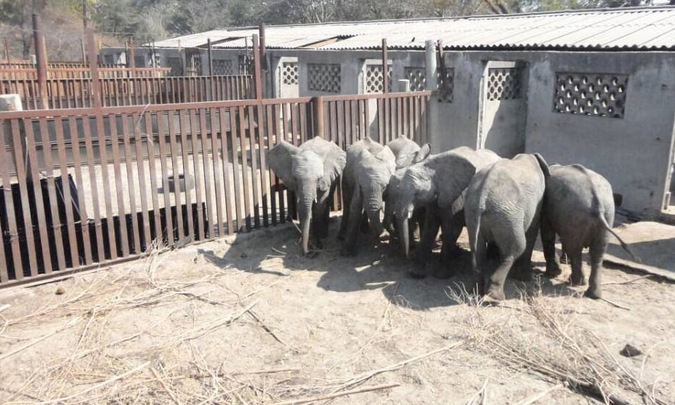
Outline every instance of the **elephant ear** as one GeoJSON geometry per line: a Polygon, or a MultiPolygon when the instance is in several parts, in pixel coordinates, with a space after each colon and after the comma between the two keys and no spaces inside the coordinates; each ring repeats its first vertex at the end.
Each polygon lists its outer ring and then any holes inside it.
{"type": "Polygon", "coordinates": [[[538,153],[534,153],[533,155],[537,160],[542,171],[545,177],[546,178],[550,177],[550,170],[548,165],[544,158],[538,153]]]}
{"type": "Polygon", "coordinates": [[[397,157],[396,162],[396,169],[407,167],[413,164],[418,163],[424,160],[429,156],[430,152],[430,144],[427,143],[417,150],[409,153],[403,154],[397,157]]]}
{"type": "Polygon", "coordinates": [[[327,142],[328,145],[325,148],[325,154],[323,155],[324,163],[324,172],[322,177],[318,183],[318,188],[324,191],[329,190],[332,184],[337,181],[337,179],[342,173],[346,164],[346,153],[338,146],[333,142],[327,142]]]}
{"type": "Polygon", "coordinates": [[[295,180],[292,174],[292,166],[293,156],[297,154],[300,150],[299,148],[283,140],[280,141],[280,142],[267,152],[266,157],[269,168],[274,172],[276,176],[280,178],[289,190],[295,190],[296,188],[295,180]]]}
{"type": "Polygon", "coordinates": [[[455,153],[449,153],[443,157],[443,160],[436,165],[434,180],[438,192],[437,201],[439,208],[446,209],[450,207],[462,194],[469,184],[476,171],[475,165],[465,157],[455,153]]]}

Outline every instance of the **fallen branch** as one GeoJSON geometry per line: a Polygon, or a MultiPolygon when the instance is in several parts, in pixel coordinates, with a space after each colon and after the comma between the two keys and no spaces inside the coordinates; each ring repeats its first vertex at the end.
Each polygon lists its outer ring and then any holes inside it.
{"type": "Polygon", "coordinates": [[[558,389],[564,388],[564,384],[558,384],[554,386],[532,397],[531,397],[524,401],[519,404],[520,405],[530,405],[535,403],[545,397],[550,393],[558,389]]]}
{"type": "Polygon", "coordinates": [[[175,394],[168,386],[165,382],[159,375],[159,373],[154,369],[156,368],[151,368],[150,370],[157,380],[162,386],[167,393],[175,403],[177,405],[182,405],[180,401],[178,399],[175,394]]]}
{"type": "Polygon", "coordinates": [[[0,357],[0,361],[1,361],[35,345],[60,332],[73,326],[80,321],[80,318],[76,318],[67,323],[66,325],[61,328],[47,334],[25,345],[10,352],[4,354],[0,357]]]}
{"type": "Polygon", "coordinates": [[[251,310],[249,310],[248,313],[253,319],[257,321],[264,330],[268,333],[277,341],[285,346],[289,345],[281,339],[273,332],[272,332],[270,328],[266,326],[258,316],[251,310]]]}
{"type": "Polygon", "coordinates": [[[615,307],[626,310],[630,311],[632,309],[629,307],[623,306],[619,304],[602,297],[599,298],[599,299],[615,307]]]}
{"type": "Polygon", "coordinates": [[[322,396],[313,397],[291,400],[280,402],[273,405],[291,405],[302,404],[319,401],[331,399],[344,396],[366,392],[381,390],[392,388],[400,386],[397,382],[393,384],[390,384],[368,387],[353,390],[330,394],[322,396]]]}
{"type": "Polygon", "coordinates": [[[10,304],[6,304],[1,306],[0,307],[0,312],[2,312],[10,308],[11,306],[10,304]]]}
{"type": "Polygon", "coordinates": [[[359,384],[379,374],[387,372],[395,371],[408,364],[422,359],[444,351],[451,350],[465,343],[463,341],[459,341],[447,346],[403,361],[390,366],[364,373],[359,376],[353,378],[343,384],[343,388],[359,384]]]}
{"type": "Polygon", "coordinates": [[[603,285],[621,285],[628,284],[644,279],[648,278],[655,277],[655,276],[651,274],[647,274],[630,280],[617,282],[605,282],[600,284],[603,285]]]}
{"type": "Polygon", "coordinates": [[[150,363],[149,361],[131,370],[95,385],[88,388],[78,393],[69,396],[43,402],[38,403],[38,405],[44,405],[57,403],[61,402],[65,402],[83,395],[87,393],[102,387],[116,381],[124,378],[132,374],[134,374],[142,370],[148,366],[150,363]]]}

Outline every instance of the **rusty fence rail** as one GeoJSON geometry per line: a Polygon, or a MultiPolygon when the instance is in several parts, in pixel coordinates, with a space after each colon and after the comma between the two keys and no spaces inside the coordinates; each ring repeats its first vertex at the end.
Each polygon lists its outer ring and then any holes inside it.
{"type": "MultiPolygon", "coordinates": [[[[100,65],[98,68],[100,78],[116,78],[145,77],[150,78],[167,76],[171,69],[159,67],[145,67],[131,68],[107,65],[100,65]]],[[[51,63],[48,63],[46,74],[47,79],[76,79],[91,78],[90,69],[89,67],[80,63],[69,66],[55,66],[51,63]]],[[[0,79],[9,80],[38,80],[38,70],[35,65],[25,66],[15,66],[4,64],[0,64],[0,79]]]]}
{"type": "MultiPolygon", "coordinates": [[[[223,100],[239,100],[253,97],[253,88],[251,76],[239,75],[229,76],[169,77],[132,77],[104,78],[98,79],[101,87],[100,99],[103,106],[116,106],[177,103],[223,100]]],[[[88,78],[70,78],[66,79],[46,79],[47,100],[49,107],[55,109],[93,107],[93,81],[88,78]]],[[[39,81],[30,79],[1,79],[0,84],[0,94],[19,94],[25,109],[40,109],[39,81]]]]}
{"type": "Polygon", "coordinates": [[[426,138],[426,106],[430,92],[417,92],[317,98],[263,99],[160,105],[4,112],[0,113],[1,136],[0,153],[0,236],[0,287],[61,275],[71,271],[140,256],[153,246],[153,241],[170,246],[202,241],[287,221],[294,200],[266,165],[265,152],[282,139],[297,145],[318,134],[345,147],[367,135],[386,141],[403,133],[423,143],[426,138]]]}

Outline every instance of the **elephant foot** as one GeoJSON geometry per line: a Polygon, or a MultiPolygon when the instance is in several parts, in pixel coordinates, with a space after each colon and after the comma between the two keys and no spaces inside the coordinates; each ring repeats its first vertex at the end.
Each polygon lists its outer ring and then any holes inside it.
{"type": "Polygon", "coordinates": [[[546,269],[545,276],[549,278],[555,278],[561,275],[562,274],[562,270],[558,264],[553,264],[555,265],[547,265],[546,269]]]}
{"type": "Polygon", "coordinates": [[[343,247],[340,251],[340,255],[346,257],[356,256],[356,248],[354,247],[343,247]]]}
{"type": "Polygon", "coordinates": [[[569,279],[568,284],[572,286],[581,286],[586,285],[586,282],[583,276],[576,276],[572,275],[569,279]]]}
{"type": "Polygon", "coordinates": [[[602,294],[600,288],[598,287],[594,287],[596,288],[589,288],[584,292],[584,296],[593,299],[598,299],[602,298],[602,294]]]}
{"type": "Polygon", "coordinates": [[[315,250],[310,250],[304,254],[304,257],[311,259],[312,259],[316,258],[319,254],[319,252],[315,250]]]}
{"type": "Polygon", "coordinates": [[[533,276],[532,271],[529,267],[525,268],[516,268],[509,274],[510,278],[520,281],[525,282],[529,282],[533,280],[533,276]]]}
{"type": "Polygon", "coordinates": [[[504,288],[492,286],[489,289],[487,296],[495,300],[502,301],[506,299],[503,289],[504,288]]]}
{"type": "Polygon", "coordinates": [[[433,276],[436,278],[441,279],[448,279],[454,276],[454,272],[452,269],[447,266],[440,266],[438,270],[434,272],[433,276]]]}
{"type": "Polygon", "coordinates": [[[413,265],[409,270],[409,272],[412,278],[417,279],[422,279],[428,276],[428,269],[426,265],[413,265]]]}

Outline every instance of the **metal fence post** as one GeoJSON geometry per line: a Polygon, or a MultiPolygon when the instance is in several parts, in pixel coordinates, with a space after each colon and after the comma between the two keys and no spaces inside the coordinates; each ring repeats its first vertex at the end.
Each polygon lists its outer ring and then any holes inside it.
{"type": "Polygon", "coordinates": [[[47,60],[42,28],[41,22],[39,17],[36,13],[32,15],[33,25],[34,42],[36,53],[37,67],[39,94],[39,109],[49,109],[47,85],[47,60]]]}
{"type": "Polygon", "coordinates": [[[388,58],[387,39],[383,37],[382,42],[382,55],[383,77],[383,93],[389,93],[389,88],[388,65],[388,58]]]}
{"type": "Polygon", "coordinates": [[[313,112],[314,134],[315,137],[324,137],[325,133],[324,100],[323,96],[312,97],[313,112]]]}
{"type": "Polygon", "coordinates": [[[92,107],[96,109],[100,109],[102,105],[102,97],[98,69],[98,65],[93,28],[87,26],[86,33],[86,44],[88,60],[88,64],[90,69],[91,83],[90,102],[92,103],[92,107]]]}
{"type": "Polygon", "coordinates": [[[254,68],[254,78],[256,99],[261,100],[263,97],[263,89],[261,73],[261,68],[259,48],[259,39],[257,34],[253,34],[252,42],[253,42],[254,68]]]}

